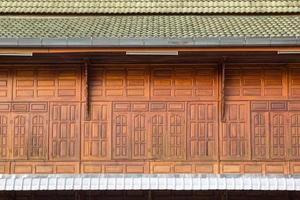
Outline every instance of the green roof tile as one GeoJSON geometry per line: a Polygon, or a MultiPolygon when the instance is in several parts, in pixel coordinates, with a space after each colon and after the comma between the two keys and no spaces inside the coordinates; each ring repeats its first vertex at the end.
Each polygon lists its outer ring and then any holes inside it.
{"type": "Polygon", "coordinates": [[[76,14],[81,13],[96,13],[100,14],[117,13],[121,14],[130,13],[300,13],[300,0],[75,0],[0,0],[0,13],[72,13],[76,14]]]}
{"type": "Polygon", "coordinates": [[[0,16],[0,38],[92,38],[182,38],[225,37],[300,37],[300,15],[282,15],[284,16],[272,15],[246,16],[240,15],[146,15],[103,15],[101,16],[48,16],[44,17],[40,16],[0,16]]]}

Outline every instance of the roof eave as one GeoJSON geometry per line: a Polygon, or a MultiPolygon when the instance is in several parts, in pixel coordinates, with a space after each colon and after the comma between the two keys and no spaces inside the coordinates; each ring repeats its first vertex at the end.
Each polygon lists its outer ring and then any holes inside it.
{"type": "Polygon", "coordinates": [[[232,47],[243,47],[260,46],[264,47],[283,46],[300,46],[300,37],[205,37],[201,38],[0,38],[0,47],[20,47],[18,48],[27,47],[73,47],[119,47],[187,47],[232,47]]]}

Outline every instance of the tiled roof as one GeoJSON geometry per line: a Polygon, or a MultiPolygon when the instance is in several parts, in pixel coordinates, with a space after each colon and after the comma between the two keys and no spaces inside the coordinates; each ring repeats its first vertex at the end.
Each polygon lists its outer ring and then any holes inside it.
{"type": "Polygon", "coordinates": [[[190,38],[213,37],[300,37],[300,15],[270,16],[243,16],[239,15],[233,16],[207,15],[206,16],[200,15],[128,15],[124,16],[116,15],[106,15],[104,16],[73,16],[66,17],[50,16],[46,17],[32,16],[4,16],[0,17],[0,38],[88,38],[92,37],[95,38],[99,37],[104,38],[190,38]]]}
{"type": "Polygon", "coordinates": [[[77,13],[96,13],[100,14],[109,13],[300,13],[300,0],[75,0],[77,1],[71,0],[0,0],[0,13],[77,13]]]}
{"type": "Polygon", "coordinates": [[[277,190],[300,191],[300,180],[299,176],[267,175],[207,175],[195,174],[191,175],[185,174],[117,174],[87,174],[41,175],[31,175],[0,175],[0,191],[12,191],[63,190],[277,190]]]}

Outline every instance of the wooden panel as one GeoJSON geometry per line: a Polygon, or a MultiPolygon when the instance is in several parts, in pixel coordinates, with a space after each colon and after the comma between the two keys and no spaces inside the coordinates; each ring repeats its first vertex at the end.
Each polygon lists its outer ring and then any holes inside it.
{"type": "Polygon", "coordinates": [[[166,130],[167,130],[165,139],[166,143],[165,148],[166,157],[165,158],[166,160],[170,159],[175,160],[182,160],[186,159],[186,114],[185,116],[186,110],[186,106],[184,102],[168,102],[166,105],[167,110],[166,117],[166,130]]]}
{"type": "Polygon", "coordinates": [[[50,155],[51,159],[58,160],[70,160],[79,158],[79,130],[80,132],[79,123],[80,118],[79,111],[79,104],[71,103],[54,103],[50,105],[51,114],[50,123],[50,155]]]}
{"type": "Polygon", "coordinates": [[[150,156],[154,159],[161,160],[165,158],[166,154],[165,146],[166,148],[167,123],[166,110],[165,112],[161,111],[162,112],[151,112],[149,113],[150,125],[149,127],[150,133],[149,135],[150,137],[149,141],[151,142],[150,150],[151,154],[150,156]]]}
{"type": "Polygon", "coordinates": [[[225,74],[226,79],[225,80],[225,92],[227,96],[234,97],[239,97],[237,99],[247,99],[255,97],[256,98],[263,97],[267,98],[274,97],[281,98],[287,94],[284,87],[285,79],[285,72],[283,68],[277,67],[273,67],[272,69],[268,68],[257,68],[257,66],[252,66],[250,67],[227,67],[225,74]]]}
{"type": "Polygon", "coordinates": [[[221,71],[215,64],[185,65],[174,64],[170,65],[92,65],[89,71],[89,98],[91,104],[86,104],[84,74],[80,67],[63,65],[59,68],[52,68],[48,66],[14,66],[0,70],[0,153],[0,173],[158,173],[263,173],[300,174],[299,158],[300,152],[300,99],[298,95],[298,75],[299,65],[290,65],[234,64],[226,65],[225,84],[225,98],[221,98],[221,71]],[[223,99],[225,102],[224,119],[222,118],[223,108],[223,99]],[[89,105],[90,117],[87,116],[89,105]]]}
{"type": "Polygon", "coordinates": [[[85,106],[82,106],[82,113],[84,113],[82,121],[82,138],[81,136],[82,142],[82,158],[86,160],[110,159],[111,153],[111,104],[107,103],[93,102],[90,109],[91,109],[90,118],[91,119],[87,120],[86,115],[86,110],[85,106]]]}
{"type": "Polygon", "coordinates": [[[49,117],[48,113],[32,113],[30,116],[29,138],[29,142],[28,143],[29,147],[29,151],[28,153],[30,158],[33,159],[42,159],[46,157],[48,152],[47,150],[48,148],[48,123],[49,117]]]}
{"type": "Polygon", "coordinates": [[[188,113],[188,152],[190,159],[212,159],[216,158],[217,154],[218,123],[217,118],[218,120],[217,113],[217,108],[216,103],[210,103],[205,102],[201,103],[190,103],[187,111],[188,113]]]}
{"type": "Polygon", "coordinates": [[[13,122],[13,158],[16,159],[27,159],[28,153],[28,148],[27,144],[28,140],[28,128],[29,124],[28,123],[29,119],[29,115],[28,114],[24,114],[18,113],[20,114],[15,114],[12,116],[13,122]]]}
{"type": "Polygon", "coordinates": [[[247,103],[243,102],[227,102],[225,109],[226,116],[225,117],[225,123],[223,123],[222,131],[221,144],[222,148],[222,153],[221,155],[222,159],[229,160],[233,159],[236,160],[242,160],[249,159],[249,120],[248,122],[249,116],[249,107],[247,103]]]}
{"type": "Polygon", "coordinates": [[[11,91],[12,85],[12,78],[13,76],[10,70],[1,68],[3,69],[0,70],[0,100],[3,101],[11,100],[12,94],[12,89],[11,91]]]}
{"type": "MultiPolygon", "coordinates": [[[[118,112],[114,112],[113,115],[113,135],[112,139],[113,145],[113,154],[114,158],[121,158],[125,159],[125,158],[129,159],[130,158],[131,150],[129,147],[131,146],[131,142],[130,127],[129,128],[130,122],[130,116],[129,109],[126,113],[118,112]]],[[[116,106],[118,105],[113,105],[116,106]]]]}
{"type": "Polygon", "coordinates": [[[148,103],[136,102],[131,104],[129,103],[115,103],[113,115],[114,115],[113,128],[113,149],[115,158],[122,158],[143,159],[147,158],[148,152],[147,138],[149,130],[148,125],[148,118],[147,114],[148,109],[148,103]]]}
{"type": "Polygon", "coordinates": [[[252,133],[251,131],[252,139],[252,157],[255,159],[265,159],[269,158],[269,113],[267,112],[253,112],[252,115],[252,124],[251,122],[252,128],[252,133]]]}
{"type": "Polygon", "coordinates": [[[286,130],[286,120],[285,113],[279,112],[271,112],[270,115],[270,144],[271,152],[270,150],[271,158],[277,159],[279,158],[283,159],[284,158],[286,154],[285,150],[286,130]]]}
{"type": "Polygon", "coordinates": [[[143,66],[130,67],[116,66],[107,67],[103,66],[95,66],[90,69],[90,74],[91,98],[94,100],[115,100],[116,97],[120,100],[145,100],[149,98],[149,78],[148,71],[147,67],[143,66]]]}
{"type": "Polygon", "coordinates": [[[300,96],[300,69],[298,68],[290,68],[289,71],[289,82],[290,88],[289,93],[290,97],[295,98],[299,98],[300,96]]]}
{"type": "Polygon", "coordinates": [[[211,66],[207,66],[195,67],[191,66],[183,67],[153,67],[151,73],[151,99],[156,100],[167,100],[165,99],[174,100],[185,100],[200,99],[214,99],[218,96],[217,89],[217,81],[216,70],[215,66],[211,66]]]}
{"type": "Polygon", "coordinates": [[[10,113],[8,112],[4,112],[2,111],[0,115],[0,159],[8,159],[10,156],[9,150],[10,150],[11,145],[10,143],[11,137],[12,131],[11,133],[10,117],[10,113]]]}
{"type": "Polygon", "coordinates": [[[289,136],[290,150],[290,154],[289,156],[293,159],[299,159],[300,153],[300,112],[291,112],[293,113],[289,113],[289,136]]]}
{"type": "Polygon", "coordinates": [[[211,173],[217,173],[218,169],[218,165],[216,163],[210,162],[204,162],[206,161],[198,163],[200,162],[150,162],[150,173],[163,173],[161,174],[170,173],[200,173],[204,174],[211,173]]]}
{"type": "Polygon", "coordinates": [[[79,68],[68,68],[55,70],[42,68],[42,69],[35,68],[19,69],[15,70],[14,88],[15,86],[14,95],[14,100],[32,100],[30,101],[39,100],[74,100],[78,98],[80,93],[80,73],[79,68]]]}
{"type": "Polygon", "coordinates": [[[12,162],[11,165],[11,173],[23,174],[28,173],[48,174],[55,173],[60,173],[64,174],[71,173],[79,173],[79,163],[73,162],[12,162]]]}
{"type": "Polygon", "coordinates": [[[48,110],[48,104],[44,102],[32,103],[22,103],[12,103],[12,113],[11,117],[12,127],[12,137],[13,159],[45,159],[47,155],[48,139],[48,124],[49,116],[47,112],[48,110]]]}
{"type": "Polygon", "coordinates": [[[167,144],[166,146],[167,150],[167,158],[172,159],[178,160],[185,159],[186,157],[186,124],[185,113],[181,112],[169,112],[167,118],[168,116],[168,123],[167,144]]]}
{"type": "Polygon", "coordinates": [[[133,114],[132,112],[132,117],[131,119],[133,123],[132,124],[131,130],[132,136],[132,155],[133,159],[145,159],[147,156],[147,143],[148,122],[147,124],[148,120],[146,114],[147,113],[138,113],[134,112],[133,114]]]}

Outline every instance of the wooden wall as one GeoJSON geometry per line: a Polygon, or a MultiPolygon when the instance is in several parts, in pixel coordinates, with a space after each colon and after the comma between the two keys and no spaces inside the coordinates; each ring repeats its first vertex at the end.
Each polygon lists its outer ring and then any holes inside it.
{"type": "Polygon", "coordinates": [[[300,80],[300,64],[226,64],[224,85],[225,97],[225,106],[223,111],[222,102],[222,71],[217,63],[194,65],[128,65],[124,64],[114,65],[91,65],[88,74],[89,85],[87,98],[84,67],[76,64],[20,65],[20,64],[1,66],[0,76],[0,173],[280,173],[289,174],[300,173],[300,80]],[[90,116],[87,116],[86,106],[90,106],[90,116]],[[90,105],[85,102],[89,99],[90,105]]]}

